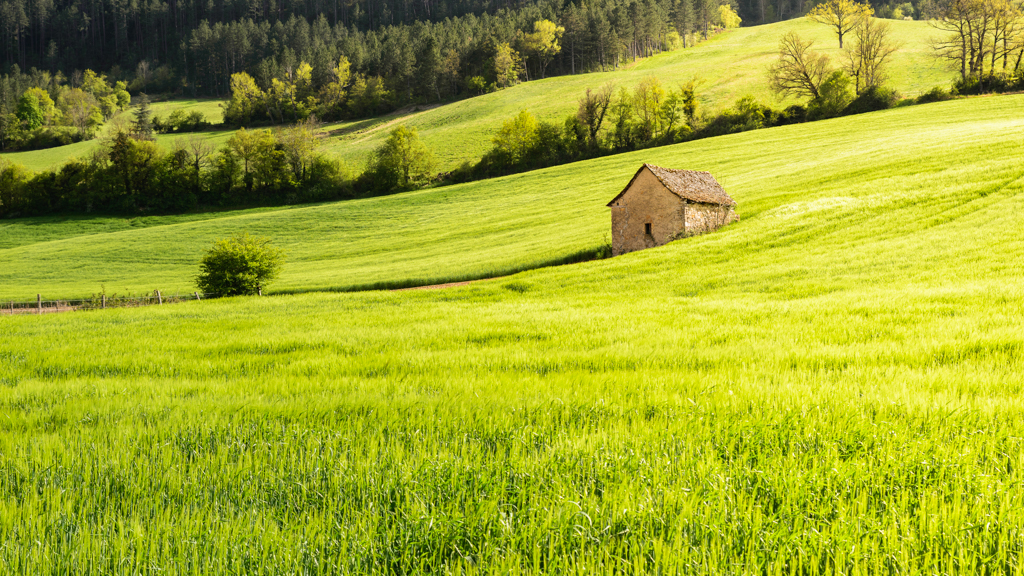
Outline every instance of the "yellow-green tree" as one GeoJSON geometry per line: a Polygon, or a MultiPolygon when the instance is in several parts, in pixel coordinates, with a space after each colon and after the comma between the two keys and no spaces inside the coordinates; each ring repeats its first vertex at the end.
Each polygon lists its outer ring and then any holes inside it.
{"type": "Polygon", "coordinates": [[[103,123],[103,117],[95,97],[78,88],[63,91],[59,98],[58,102],[66,120],[82,134],[86,135],[91,133],[103,123]]]}
{"type": "Polygon", "coordinates": [[[331,80],[320,91],[320,114],[322,118],[331,119],[339,119],[343,113],[343,108],[347,95],[347,90],[351,77],[351,64],[345,56],[341,56],[337,66],[331,70],[331,80]]]}
{"type": "Polygon", "coordinates": [[[62,115],[47,91],[38,87],[31,87],[25,93],[31,93],[37,98],[43,118],[44,125],[49,126],[56,124],[61,120],[62,115]]]}
{"type": "Polygon", "coordinates": [[[311,118],[279,131],[276,136],[280,149],[284,153],[296,179],[300,181],[305,180],[308,171],[316,159],[318,149],[322,142],[322,135],[320,127],[315,119],[311,118]]]}
{"type": "Polygon", "coordinates": [[[852,0],[826,0],[815,6],[808,14],[809,19],[828,25],[834,29],[837,34],[840,48],[842,48],[844,35],[859,26],[865,18],[869,17],[874,13],[870,5],[852,0]]]}
{"type": "Polygon", "coordinates": [[[633,95],[633,102],[634,112],[639,123],[640,137],[646,141],[654,137],[660,130],[660,112],[666,96],[666,92],[657,77],[650,76],[641,80],[635,89],[633,95]]]}
{"type": "Polygon", "coordinates": [[[526,52],[534,56],[537,61],[541,79],[545,77],[546,67],[553,57],[561,51],[560,40],[565,28],[545,19],[534,22],[534,31],[525,35],[523,39],[523,46],[526,52]]]}
{"type": "Polygon", "coordinates": [[[513,166],[519,163],[535,149],[538,143],[539,134],[538,133],[539,125],[535,117],[524,109],[518,115],[503,123],[502,127],[492,139],[493,147],[491,153],[496,159],[499,164],[513,166]]]}
{"type": "Polygon", "coordinates": [[[720,22],[724,28],[738,28],[743,20],[740,17],[732,7],[728,4],[719,6],[719,18],[720,22]]]}
{"type": "Polygon", "coordinates": [[[251,194],[256,184],[257,176],[261,171],[262,164],[265,164],[275,151],[277,142],[270,130],[260,130],[248,131],[243,128],[238,131],[227,141],[224,153],[232,155],[242,168],[242,180],[247,192],[251,194]]]}
{"type": "Polygon", "coordinates": [[[496,48],[494,59],[494,67],[497,83],[500,87],[505,88],[515,84],[518,80],[522,69],[522,62],[518,52],[511,47],[508,43],[501,43],[496,48]]]}
{"type": "Polygon", "coordinates": [[[232,74],[230,81],[232,96],[224,110],[224,121],[230,124],[245,125],[251,121],[265,105],[264,101],[265,96],[251,76],[244,72],[232,74]]]}

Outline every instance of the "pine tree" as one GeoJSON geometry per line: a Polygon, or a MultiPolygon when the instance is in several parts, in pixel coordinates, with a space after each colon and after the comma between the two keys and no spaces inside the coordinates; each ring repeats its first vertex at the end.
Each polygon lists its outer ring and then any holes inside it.
{"type": "Polygon", "coordinates": [[[131,124],[131,135],[133,139],[150,141],[154,140],[153,134],[154,130],[152,122],[152,112],[149,103],[149,97],[144,93],[140,95],[139,102],[134,114],[134,119],[131,124]]]}

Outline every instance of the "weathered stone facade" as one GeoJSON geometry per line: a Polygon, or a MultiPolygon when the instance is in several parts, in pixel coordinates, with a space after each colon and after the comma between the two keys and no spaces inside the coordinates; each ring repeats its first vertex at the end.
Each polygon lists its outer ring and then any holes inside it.
{"type": "Polygon", "coordinates": [[[665,244],[677,238],[709,232],[739,219],[734,210],[735,204],[708,173],[664,169],[644,164],[626,188],[610,204],[612,219],[612,246],[613,256],[665,244]]]}

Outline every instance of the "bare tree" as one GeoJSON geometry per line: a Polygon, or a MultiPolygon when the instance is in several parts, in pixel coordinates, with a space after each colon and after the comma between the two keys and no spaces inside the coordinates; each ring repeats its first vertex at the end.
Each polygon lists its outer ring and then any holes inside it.
{"type": "Polygon", "coordinates": [[[779,51],[779,60],[768,69],[770,88],[780,96],[790,96],[815,98],[819,97],[819,88],[822,82],[834,69],[827,55],[810,51],[813,41],[803,41],[797,34],[790,32],[781,39],[779,51]]]}
{"type": "Polygon", "coordinates": [[[872,87],[880,86],[887,80],[886,67],[893,54],[900,49],[901,44],[891,39],[891,25],[875,18],[867,18],[854,31],[854,43],[845,50],[846,63],[845,67],[848,74],[854,81],[856,93],[859,94],[872,87]]]}
{"type": "Polygon", "coordinates": [[[597,90],[587,89],[585,94],[580,98],[577,113],[577,118],[581,124],[587,128],[589,145],[593,147],[597,145],[597,137],[611,102],[613,91],[613,85],[609,83],[597,90]]]}
{"type": "Polygon", "coordinates": [[[187,152],[189,156],[190,162],[197,177],[204,166],[208,163],[214,152],[214,147],[206,140],[194,134],[184,139],[178,139],[175,143],[175,147],[187,152]]]}
{"type": "Polygon", "coordinates": [[[944,34],[931,42],[938,58],[946,61],[959,71],[962,79],[973,77],[979,78],[996,72],[997,65],[1001,62],[1003,72],[1008,71],[1010,59],[1014,59],[1014,72],[1019,69],[1024,43],[1024,27],[1020,5],[1008,0],[944,0],[939,9],[939,17],[931,24],[944,34]]]}
{"type": "Polygon", "coordinates": [[[826,0],[816,6],[806,15],[811,19],[834,28],[838,36],[839,46],[842,49],[844,35],[859,26],[863,20],[873,14],[873,10],[870,5],[852,0],[826,0]]]}

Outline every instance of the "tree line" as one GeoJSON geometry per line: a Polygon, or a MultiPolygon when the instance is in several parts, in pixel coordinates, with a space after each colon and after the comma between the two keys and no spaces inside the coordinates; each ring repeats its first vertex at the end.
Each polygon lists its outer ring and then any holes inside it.
{"type": "MultiPolygon", "coordinates": [[[[184,73],[186,68],[199,62],[189,61],[190,44],[206,35],[205,29],[249,22],[255,27],[279,31],[276,25],[296,21],[304,22],[306,30],[318,25],[321,17],[329,27],[364,32],[441,23],[486,16],[509,23],[524,17],[531,22],[544,17],[557,22],[570,6],[583,11],[597,10],[611,23],[619,37],[632,37],[631,31],[621,26],[616,10],[670,14],[676,3],[668,0],[645,1],[625,0],[569,3],[562,0],[152,0],[148,2],[112,2],[100,0],[3,0],[0,4],[0,60],[8,65],[16,63],[23,69],[73,70],[80,69],[110,70],[114,78],[113,67],[132,72],[144,62],[153,70],[165,65],[184,73]]],[[[766,0],[747,0],[734,6],[745,20],[768,21],[754,14],[765,9],[753,3],[766,0]]],[[[301,57],[302,52],[290,38],[284,42],[301,57]]],[[[647,16],[637,16],[629,25],[634,26],[647,16]]],[[[231,38],[244,44],[245,38],[231,38]]],[[[793,10],[782,10],[791,16],[793,10]]]]}
{"type": "Polygon", "coordinates": [[[455,180],[465,180],[544,167],[621,152],[757,129],[875,111],[893,107],[951,99],[958,92],[935,88],[914,99],[903,98],[888,85],[888,68],[901,44],[893,39],[891,24],[871,16],[871,6],[852,0],[827,0],[810,11],[811,18],[832,28],[844,50],[838,62],[813,49],[813,43],[792,32],[781,38],[777,59],[767,70],[770,87],[780,98],[794,98],[802,102],[778,110],[745,96],[722,112],[712,113],[702,108],[696,93],[698,85],[691,81],[675,87],[663,85],[657,77],[647,77],[631,88],[607,86],[586,92],[578,101],[577,111],[559,123],[539,121],[526,110],[506,121],[492,139],[492,149],[474,166],[465,166],[449,176],[455,180]]]}
{"type": "Polygon", "coordinates": [[[104,122],[130,105],[131,97],[123,82],[110,83],[104,75],[86,69],[72,86],[64,75],[35,70],[30,74],[23,74],[15,65],[11,73],[0,77],[0,151],[29,150],[59,146],[91,138],[104,122]]]}
{"type": "Polygon", "coordinates": [[[177,139],[170,151],[165,151],[153,141],[154,125],[147,105],[137,107],[134,120],[127,126],[116,126],[97,152],[87,158],[71,160],[59,168],[34,174],[0,157],[0,216],[22,216],[58,213],[179,213],[201,206],[224,206],[297,203],[351,197],[363,182],[353,178],[341,162],[325,155],[320,150],[321,135],[316,123],[308,122],[281,129],[238,130],[219,151],[200,137],[193,135],[177,139]]]}

